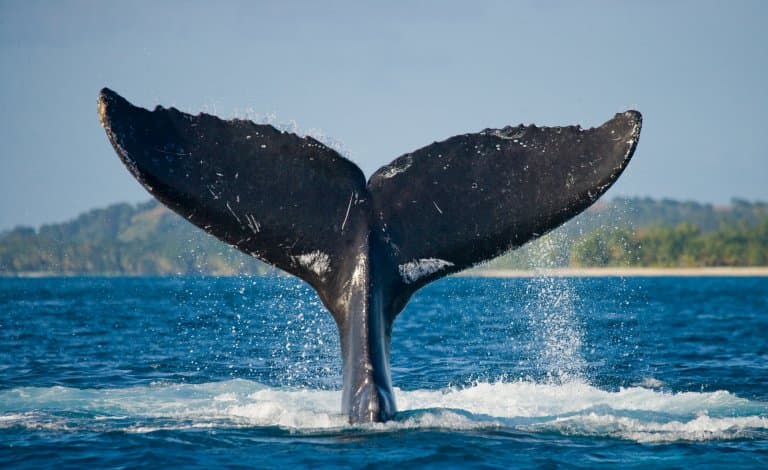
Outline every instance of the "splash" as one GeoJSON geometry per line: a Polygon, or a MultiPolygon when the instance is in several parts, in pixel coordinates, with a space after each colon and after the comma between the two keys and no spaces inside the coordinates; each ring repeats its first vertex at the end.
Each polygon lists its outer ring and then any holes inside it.
{"type": "Polygon", "coordinates": [[[276,337],[267,343],[275,345],[270,357],[271,367],[276,373],[279,383],[289,386],[307,385],[324,389],[335,388],[339,383],[341,375],[338,353],[340,349],[339,338],[332,319],[322,305],[314,292],[306,284],[287,281],[281,288],[291,290],[287,295],[279,294],[271,306],[272,311],[278,311],[285,320],[284,325],[275,325],[271,328],[276,337]]]}
{"type": "MultiPolygon", "coordinates": [[[[541,275],[531,279],[526,288],[526,295],[529,300],[524,307],[533,341],[529,344],[536,346],[536,351],[531,351],[532,359],[538,368],[544,372],[546,381],[552,383],[562,383],[572,380],[582,378],[586,363],[581,353],[583,333],[582,326],[575,307],[578,297],[570,279],[541,275]]],[[[530,268],[535,270],[550,269],[561,265],[559,245],[564,242],[562,232],[552,232],[539,240],[530,250],[530,268]]]]}
{"type": "MultiPolygon", "coordinates": [[[[296,134],[300,137],[310,137],[329,147],[348,159],[352,159],[352,153],[341,140],[331,136],[321,129],[313,127],[309,128],[302,128],[295,119],[280,119],[276,112],[260,113],[251,107],[246,107],[242,109],[237,108],[233,110],[233,115],[234,119],[240,119],[249,120],[255,123],[263,125],[269,125],[283,132],[296,134]]],[[[215,111],[215,106],[209,108],[204,108],[203,112],[215,111]]]]}
{"type": "Polygon", "coordinates": [[[19,427],[44,432],[74,432],[78,431],[144,433],[163,430],[253,428],[277,427],[292,433],[307,434],[346,432],[394,432],[404,429],[430,429],[551,433],[576,436],[596,436],[644,442],[670,442],[768,438],[768,404],[740,398],[726,391],[670,393],[639,387],[622,388],[617,391],[604,391],[578,380],[556,385],[522,381],[512,382],[479,383],[471,387],[408,391],[396,390],[400,411],[393,422],[351,426],[339,412],[340,391],[276,388],[238,378],[231,381],[201,384],[157,384],[119,389],[80,389],[61,387],[38,388],[28,387],[0,391],[0,429],[19,427]]]}

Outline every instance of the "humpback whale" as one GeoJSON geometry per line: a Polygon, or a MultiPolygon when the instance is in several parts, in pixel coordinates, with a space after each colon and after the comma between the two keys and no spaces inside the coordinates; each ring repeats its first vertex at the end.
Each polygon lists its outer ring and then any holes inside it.
{"type": "Polygon", "coordinates": [[[107,87],[98,94],[98,113],[102,126],[121,161],[146,190],[172,210],[220,240],[303,280],[313,287],[333,317],[340,333],[343,377],[342,410],[353,424],[389,420],[396,412],[390,369],[390,339],[393,322],[415,291],[433,281],[491,259],[551,231],[595,202],[618,179],[637,147],[642,118],[638,111],[624,111],[597,128],[510,126],[451,137],[405,154],[375,172],[367,181],[356,165],[319,141],[241,119],[225,120],[206,114],[192,115],[159,106],[152,111],[133,105],[107,87]]]}

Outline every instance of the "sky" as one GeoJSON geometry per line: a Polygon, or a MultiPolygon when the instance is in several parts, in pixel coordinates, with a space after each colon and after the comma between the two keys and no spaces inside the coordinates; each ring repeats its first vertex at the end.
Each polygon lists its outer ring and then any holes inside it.
{"type": "Polygon", "coordinates": [[[302,132],[319,132],[343,146],[343,151],[368,175],[400,155],[452,135],[517,124],[597,126],[627,108],[643,112],[643,130],[633,162],[606,196],[643,196],[726,204],[733,198],[768,201],[768,154],[763,144],[768,106],[768,1],[564,1],[258,2],[136,1],[128,2],[0,0],[0,230],[67,220],[88,209],[119,202],[139,202],[151,198],[120,164],[97,120],[97,92],[106,85],[141,107],[172,106],[191,113],[208,112],[225,118],[242,117],[294,125],[302,132]]]}

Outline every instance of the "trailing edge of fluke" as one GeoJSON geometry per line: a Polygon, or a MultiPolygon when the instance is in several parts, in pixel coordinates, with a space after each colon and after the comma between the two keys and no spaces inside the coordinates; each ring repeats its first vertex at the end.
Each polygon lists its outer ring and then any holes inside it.
{"type": "Polygon", "coordinates": [[[343,368],[342,410],[353,424],[391,419],[396,410],[389,365],[390,336],[394,320],[416,290],[430,282],[505,253],[557,227],[595,202],[616,180],[627,165],[638,143],[642,117],[637,111],[624,111],[597,128],[516,126],[455,136],[403,155],[374,173],[367,182],[360,168],[321,142],[244,120],[223,120],[207,114],[192,115],[158,106],[152,111],[134,106],[106,87],[98,96],[98,116],[113,147],[130,172],[156,198],[195,225],[231,245],[308,282],[334,317],[340,333],[343,368]]]}

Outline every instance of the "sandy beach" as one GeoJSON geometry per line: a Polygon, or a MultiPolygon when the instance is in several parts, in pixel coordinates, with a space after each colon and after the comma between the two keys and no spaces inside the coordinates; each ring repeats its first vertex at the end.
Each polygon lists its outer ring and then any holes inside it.
{"type": "Polygon", "coordinates": [[[768,276],[768,267],[712,267],[690,268],[648,268],[603,267],[599,268],[563,268],[524,270],[502,269],[475,269],[462,272],[456,275],[464,277],[486,277],[509,278],[532,277],[724,277],[763,277],[768,276]]]}

